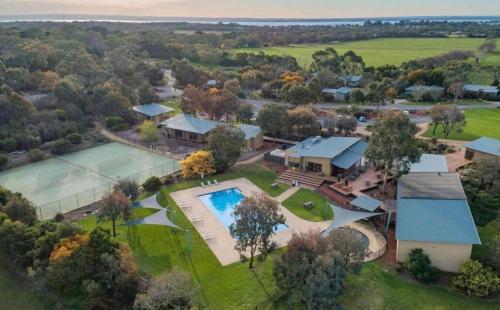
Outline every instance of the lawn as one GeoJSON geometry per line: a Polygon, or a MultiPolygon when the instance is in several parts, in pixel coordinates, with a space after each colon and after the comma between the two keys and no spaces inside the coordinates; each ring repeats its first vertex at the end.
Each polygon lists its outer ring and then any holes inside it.
{"type": "MultiPolygon", "coordinates": [[[[451,132],[447,139],[469,141],[474,140],[482,136],[485,136],[493,138],[500,139],[500,109],[465,109],[466,125],[461,133],[451,132]]],[[[437,127],[436,134],[436,138],[444,138],[444,135],[440,126],[437,127]]],[[[432,137],[433,126],[431,124],[424,136],[427,137],[432,137]]]]}
{"type": "Polygon", "coordinates": [[[295,193],[284,201],[283,201],[282,205],[299,217],[306,220],[311,221],[321,221],[330,220],[334,217],[331,208],[327,204],[327,199],[315,191],[301,188],[295,193]],[[313,202],[314,206],[312,208],[308,209],[304,207],[304,203],[309,202],[313,202]]]}
{"type": "MultiPolygon", "coordinates": [[[[466,38],[386,38],[382,39],[365,40],[328,44],[308,44],[285,47],[250,48],[236,49],[232,50],[233,53],[242,52],[256,52],[263,51],[264,53],[276,55],[290,55],[296,58],[300,66],[307,69],[312,61],[311,55],[316,51],[331,47],[335,49],[340,53],[344,53],[351,50],[362,56],[367,66],[379,66],[387,64],[391,64],[398,65],[406,61],[439,55],[454,50],[466,50],[475,51],[480,44],[484,42],[484,39],[466,38]]],[[[500,53],[496,53],[486,57],[482,61],[484,65],[500,63],[500,53]]]]}
{"type": "Polygon", "coordinates": [[[472,252],[472,257],[476,259],[482,259],[482,260],[486,259],[489,251],[490,244],[495,238],[500,237],[500,220],[497,219],[491,222],[484,226],[478,226],[478,231],[481,241],[481,245],[474,245],[472,252]]]}
{"type": "Polygon", "coordinates": [[[32,292],[30,288],[20,280],[8,269],[4,265],[0,263],[0,291],[1,309],[14,309],[33,310],[52,309],[53,307],[45,297],[32,292]]]}

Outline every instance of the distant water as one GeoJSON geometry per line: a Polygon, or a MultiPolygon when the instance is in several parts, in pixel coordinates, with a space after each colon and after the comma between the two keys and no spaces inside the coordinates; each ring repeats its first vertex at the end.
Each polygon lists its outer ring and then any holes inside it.
{"type": "Polygon", "coordinates": [[[64,22],[86,22],[90,21],[105,22],[138,23],[155,23],[178,22],[214,24],[220,23],[225,24],[237,24],[249,26],[289,26],[293,25],[300,26],[316,26],[320,25],[327,26],[356,25],[362,25],[368,20],[373,22],[378,21],[385,23],[396,23],[402,20],[406,20],[414,22],[422,21],[451,22],[469,22],[492,23],[500,23],[500,16],[437,16],[431,17],[427,16],[409,17],[394,17],[386,18],[382,17],[360,18],[350,18],[342,19],[338,18],[332,19],[264,19],[242,18],[209,18],[169,17],[141,17],[119,16],[114,16],[62,15],[15,15],[0,15],[0,22],[8,22],[27,21],[34,22],[41,21],[64,22]]]}

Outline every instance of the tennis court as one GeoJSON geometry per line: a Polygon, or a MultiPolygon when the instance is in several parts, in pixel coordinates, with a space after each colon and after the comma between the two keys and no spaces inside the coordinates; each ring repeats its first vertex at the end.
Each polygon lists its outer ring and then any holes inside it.
{"type": "Polygon", "coordinates": [[[142,183],[149,177],[154,176],[162,177],[173,173],[179,170],[179,165],[177,161],[165,156],[119,143],[110,143],[81,151],[8,170],[0,173],[0,184],[12,191],[21,193],[36,205],[38,214],[41,219],[51,218],[58,212],[64,213],[84,206],[99,200],[112,189],[113,185],[118,179],[127,178],[142,183]]]}

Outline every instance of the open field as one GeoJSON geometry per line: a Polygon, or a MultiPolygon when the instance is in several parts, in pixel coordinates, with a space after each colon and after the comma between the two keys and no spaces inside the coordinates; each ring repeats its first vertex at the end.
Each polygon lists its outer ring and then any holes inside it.
{"type": "MultiPolygon", "coordinates": [[[[482,136],[485,136],[493,138],[500,139],[500,109],[493,109],[469,109],[465,110],[466,121],[466,125],[461,133],[451,132],[447,139],[469,141],[474,140],[482,136]]],[[[439,125],[436,131],[436,138],[444,138],[444,134],[442,133],[442,129],[439,125]]],[[[433,126],[429,125],[427,132],[423,135],[426,137],[432,137],[433,126]]]]}
{"type": "MultiPolygon", "coordinates": [[[[272,302],[280,295],[272,274],[272,261],[280,255],[281,250],[271,254],[265,262],[257,262],[254,270],[250,271],[247,264],[236,263],[223,267],[183,213],[170,198],[169,193],[199,185],[199,181],[186,181],[167,186],[161,192],[161,205],[170,207],[177,212],[177,223],[180,227],[191,230],[191,255],[187,256],[184,251],[185,241],[184,233],[174,233],[168,228],[154,225],[118,226],[118,240],[129,244],[142,271],[155,276],[160,275],[175,267],[190,273],[194,283],[200,286],[202,304],[210,309],[274,309],[290,309],[287,302],[272,302]]],[[[392,272],[385,271],[383,266],[378,263],[368,263],[360,274],[351,276],[346,287],[347,294],[343,300],[347,309],[494,309],[496,305],[480,300],[467,298],[457,293],[441,288],[427,287],[410,283],[392,272]]],[[[218,181],[236,178],[243,175],[267,192],[276,196],[285,189],[274,190],[268,186],[276,175],[271,170],[258,166],[236,168],[226,174],[217,176],[218,181]]],[[[91,230],[96,224],[96,218],[92,216],[80,222],[84,229],[91,230]]],[[[135,209],[135,216],[139,218],[148,215],[156,211],[145,209],[135,209]]],[[[104,223],[103,227],[110,227],[110,223],[104,223]]],[[[301,309],[298,305],[292,306],[293,309],[301,309]]]]}
{"type": "MultiPolygon", "coordinates": [[[[233,53],[242,52],[256,52],[263,51],[264,53],[276,55],[290,55],[296,58],[300,66],[307,69],[312,61],[311,55],[316,51],[331,47],[335,49],[340,53],[344,53],[351,50],[362,56],[367,66],[379,66],[387,64],[391,64],[398,65],[406,61],[439,55],[454,50],[467,50],[474,51],[485,39],[465,38],[388,38],[386,39],[378,39],[347,42],[343,42],[332,44],[309,44],[286,47],[251,48],[237,49],[232,50],[233,53]]],[[[499,52],[486,57],[482,60],[482,64],[500,64],[500,54],[499,52]]]]}
{"type": "Polygon", "coordinates": [[[319,193],[315,191],[301,188],[295,193],[284,201],[283,201],[282,205],[299,217],[306,220],[311,221],[321,221],[330,220],[334,217],[331,208],[327,204],[327,200],[319,193]],[[303,204],[307,202],[313,202],[314,206],[310,209],[306,209],[303,204]]]}
{"type": "Polygon", "coordinates": [[[53,309],[53,307],[46,298],[35,293],[31,292],[30,288],[26,285],[13,274],[0,262],[0,291],[1,309],[11,309],[36,310],[53,309]]]}

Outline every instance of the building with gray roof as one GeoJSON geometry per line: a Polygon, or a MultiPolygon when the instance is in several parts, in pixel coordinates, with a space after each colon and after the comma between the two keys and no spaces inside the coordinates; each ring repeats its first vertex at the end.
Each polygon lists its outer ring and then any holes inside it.
{"type": "Polygon", "coordinates": [[[171,112],[175,111],[173,108],[156,103],[149,103],[151,104],[146,104],[134,106],[132,109],[143,117],[149,119],[153,121],[157,124],[161,122],[164,119],[169,117],[171,112]]]}
{"type": "Polygon", "coordinates": [[[473,84],[465,84],[463,88],[465,93],[471,95],[482,98],[484,97],[487,98],[494,98],[498,96],[499,90],[496,86],[483,85],[473,84]]]}
{"type": "Polygon", "coordinates": [[[352,92],[352,88],[348,87],[341,87],[336,89],[330,88],[326,88],[322,89],[322,93],[326,96],[333,97],[335,101],[347,101],[349,98],[350,93],[352,92]]]}
{"type": "Polygon", "coordinates": [[[428,157],[423,161],[428,164],[417,165],[413,171],[399,178],[397,188],[397,217],[396,228],[397,250],[396,257],[398,262],[405,262],[410,251],[416,248],[421,248],[428,255],[433,265],[444,271],[456,272],[461,264],[469,260],[473,244],[481,244],[476,228],[459,176],[454,172],[426,171],[430,170],[440,170],[439,165],[429,164],[432,157],[428,157]]]}
{"type": "Polygon", "coordinates": [[[486,137],[482,137],[464,145],[466,149],[465,156],[466,159],[470,159],[474,160],[481,159],[496,159],[500,158],[500,140],[495,139],[486,137]]]}
{"type": "Polygon", "coordinates": [[[360,138],[354,137],[339,137],[323,138],[319,137],[311,137],[301,142],[286,150],[286,156],[285,163],[290,167],[299,168],[304,171],[311,171],[321,173],[328,176],[335,175],[341,173],[348,174],[351,170],[364,163],[364,153],[368,144],[360,138]]]}
{"type": "Polygon", "coordinates": [[[432,154],[422,154],[421,158],[420,158],[419,162],[413,163],[410,168],[410,172],[448,172],[448,168],[447,163],[446,156],[442,155],[432,154]]]}

